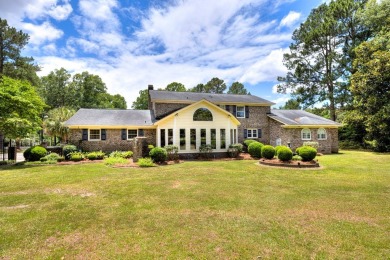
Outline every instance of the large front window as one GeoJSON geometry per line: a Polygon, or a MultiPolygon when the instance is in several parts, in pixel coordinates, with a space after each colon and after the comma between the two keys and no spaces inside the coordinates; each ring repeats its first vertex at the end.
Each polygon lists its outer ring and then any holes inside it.
{"type": "Polygon", "coordinates": [[[239,118],[245,118],[245,106],[237,106],[236,109],[236,117],[239,118]]]}
{"type": "Polygon", "coordinates": [[[193,121],[213,121],[213,116],[211,112],[206,108],[200,108],[196,110],[193,115],[193,121]]]}
{"type": "Polygon", "coordinates": [[[310,129],[302,129],[301,134],[301,139],[304,140],[311,140],[311,133],[310,129]]]}
{"type": "Polygon", "coordinates": [[[90,129],[89,132],[89,140],[100,140],[100,129],[90,129]]]}
{"type": "Polygon", "coordinates": [[[165,139],[165,129],[160,129],[160,143],[161,147],[165,147],[166,144],[165,139]]]}
{"type": "Polygon", "coordinates": [[[226,130],[224,129],[220,129],[220,148],[222,149],[226,149],[226,130]]]}
{"type": "Polygon", "coordinates": [[[137,137],[137,130],[131,129],[129,129],[128,132],[128,139],[132,139],[136,137],[137,137]]]}
{"type": "Polygon", "coordinates": [[[201,129],[200,131],[201,137],[200,135],[201,139],[201,145],[206,145],[206,129],[201,129]]]}
{"type": "Polygon", "coordinates": [[[168,145],[173,145],[173,129],[168,129],[168,145]]]}
{"type": "Polygon", "coordinates": [[[247,129],[247,138],[258,138],[258,130],[256,129],[247,129]]]}
{"type": "Polygon", "coordinates": [[[216,149],[216,129],[212,129],[210,130],[211,140],[211,145],[212,149],[216,149]]]}
{"type": "Polygon", "coordinates": [[[192,150],[196,150],[196,129],[190,129],[190,149],[192,150]]]}
{"type": "Polygon", "coordinates": [[[180,150],[185,150],[186,148],[186,135],[185,131],[187,130],[183,129],[180,129],[180,150]]]}
{"type": "Polygon", "coordinates": [[[326,140],[327,138],[327,134],[325,129],[324,128],[320,128],[319,130],[318,128],[317,135],[317,139],[320,140],[326,140]]]}

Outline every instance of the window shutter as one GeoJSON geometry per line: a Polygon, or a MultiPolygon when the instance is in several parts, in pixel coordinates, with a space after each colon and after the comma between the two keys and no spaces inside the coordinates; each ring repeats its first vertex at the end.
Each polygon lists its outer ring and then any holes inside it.
{"type": "Polygon", "coordinates": [[[121,132],[121,139],[123,140],[127,140],[127,130],[126,129],[122,129],[121,132]]]}
{"type": "Polygon", "coordinates": [[[233,114],[236,118],[237,117],[236,112],[236,105],[233,105],[233,114]]]}
{"type": "Polygon", "coordinates": [[[244,138],[247,138],[247,129],[244,129],[244,138]]]}
{"type": "Polygon", "coordinates": [[[82,132],[82,139],[83,141],[87,141],[88,139],[88,129],[83,129],[82,132]]]}
{"type": "Polygon", "coordinates": [[[101,129],[101,140],[106,140],[106,129],[101,129]]]}
{"type": "Polygon", "coordinates": [[[258,129],[258,138],[262,138],[262,130],[260,129],[258,129]]]}
{"type": "Polygon", "coordinates": [[[138,129],[138,136],[143,137],[144,135],[144,130],[142,129],[138,129]]]}
{"type": "Polygon", "coordinates": [[[245,106],[245,118],[249,118],[249,106],[245,106]]]}
{"type": "Polygon", "coordinates": [[[226,111],[230,112],[230,106],[228,105],[225,106],[226,111]]]}

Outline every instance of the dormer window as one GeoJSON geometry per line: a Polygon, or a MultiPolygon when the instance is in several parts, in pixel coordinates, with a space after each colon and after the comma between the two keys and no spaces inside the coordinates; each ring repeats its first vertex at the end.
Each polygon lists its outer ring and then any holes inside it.
{"type": "Polygon", "coordinates": [[[213,121],[213,116],[211,112],[206,108],[200,108],[196,110],[193,115],[193,121],[213,121]]]}

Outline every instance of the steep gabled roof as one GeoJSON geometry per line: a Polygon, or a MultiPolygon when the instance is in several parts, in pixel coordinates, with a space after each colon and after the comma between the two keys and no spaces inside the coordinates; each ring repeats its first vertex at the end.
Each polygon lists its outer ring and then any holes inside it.
{"type": "Polygon", "coordinates": [[[301,110],[283,110],[271,109],[271,114],[268,114],[268,118],[269,117],[287,126],[321,126],[338,127],[342,126],[341,124],[314,114],[301,110]]]}
{"type": "Polygon", "coordinates": [[[212,103],[241,104],[251,104],[266,105],[270,106],[275,104],[274,103],[259,97],[252,95],[221,94],[202,93],[190,92],[181,92],[169,91],[153,90],[149,90],[150,97],[152,102],[163,102],[172,103],[170,102],[193,103],[199,101],[203,99],[207,100],[212,103]]]}
{"type": "Polygon", "coordinates": [[[201,100],[196,102],[182,108],[171,113],[165,117],[155,122],[155,125],[157,125],[163,122],[172,118],[177,114],[192,108],[193,107],[203,103],[204,104],[206,104],[210,106],[224,114],[226,114],[229,118],[231,120],[237,125],[239,125],[241,124],[237,118],[229,112],[210,102],[207,100],[203,99],[201,100]]]}
{"type": "Polygon", "coordinates": [[[155,121],[155,118],[153,112],[149,110],[130,110],[108,109],[80,109],[64,124],[69,127],[80,126],[124,126],[152,126],[155,121]]]}

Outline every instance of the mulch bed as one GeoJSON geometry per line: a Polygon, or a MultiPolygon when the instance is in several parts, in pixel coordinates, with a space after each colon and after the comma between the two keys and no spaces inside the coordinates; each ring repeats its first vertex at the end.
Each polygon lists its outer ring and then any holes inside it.
{"type": "Polygon", "coordinates": [[[280,160],[275,158],[273,159],[265,159],[263,158],[259,160],[259,163],[263,165],[280,167],[299,168],[316,168],[320,167],[319,163],[318,162],[313,160],[308,162],[292,160],[287,162],[284,162],[280,160]]]}

